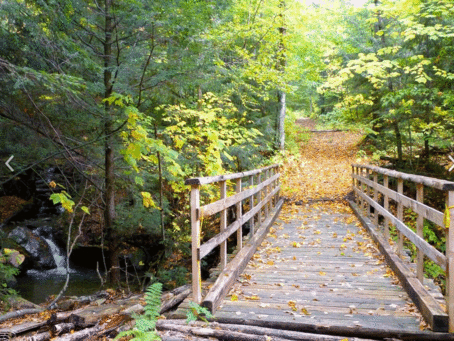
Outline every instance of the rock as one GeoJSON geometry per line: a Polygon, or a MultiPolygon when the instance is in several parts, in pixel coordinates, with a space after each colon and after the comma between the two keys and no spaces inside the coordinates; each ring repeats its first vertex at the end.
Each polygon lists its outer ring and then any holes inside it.
{"type": "Polygon", "coordinates": [[[33,268],[39,270],[43,270],[55,268],[57,267],[49,246],[45,240],[40,237],[35,235],[31,230],[25,227],[18,226],[9,233],[8,237],[14,240],[26,250],[30,256],[32,263],[33,268]]]}
{"type": "Polygon", "coordinates": [[[41,226],[39,227],[32,232],[38,236],[39,236],[47,238],[51,238],[53,234],[53,230],[52,226],[41,226]]]}
{"type": "Polygon", "coordinates": [[[11,306],[13,310],[30,309],[40,309],[42,308],[38,305],[33,303],[19,296],[12,296],[8,298],[8,302],[11,306]]]}

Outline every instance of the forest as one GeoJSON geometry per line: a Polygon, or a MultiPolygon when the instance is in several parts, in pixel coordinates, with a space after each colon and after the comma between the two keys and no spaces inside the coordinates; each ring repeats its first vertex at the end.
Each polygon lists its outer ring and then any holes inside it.
{"type": "MultiPolygon", "coordinates": [[[[54,240],[75,263],[82,253],[103,254],[97,265],[101,282],[114,287],[132,286],[143,289],[145,284],[159,282],[167,289],[183,285],[190,277],[190,242],[189,191],[183,182],[189,178],[244,171],[284,161],[291,157],[298,158],[299,148],[310,132],[295,125],[297,118],[310,117],[327,129],[349,129],[364,134],[358,156],[371,163],[392,165],[394,169],[451,180],[449,153],[453,147],[454,117],[452,109],[454,102],[454,3],[449,0],[316,1],[280,0],[3,0],[0,4],[0,271],[2,308],[8,309],[7,298],[15,294],[14,281],[21,282],[21,273],[32,268],[31,260],[23,262],[24,249],[11,235],[29,233],[16,231],[19,226],[31,225],[30,219],[52,216],[54,240]],[[11,255],[21,254],[20,261],[13,261],[11,255]]],[[[442,244],[435,230],[432,242],[442,244]]]]}

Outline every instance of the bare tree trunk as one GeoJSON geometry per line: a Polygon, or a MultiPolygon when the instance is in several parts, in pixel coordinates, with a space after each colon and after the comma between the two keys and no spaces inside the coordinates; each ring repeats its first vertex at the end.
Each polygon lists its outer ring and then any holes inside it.
{"type": "Polygon", "coordinates": [[[397,120],[396,120],[393,122],[394,132],[395,130],[396,144],[398,156],[398,161],[401,162],[403,161],[403,155],[402,142],[402,138],[399,126],[397,120]]]}
{"type": "MultiPolygon", "coordinates": [[[[278,90],[278,107],[276,139],[276,147],[281,150],[284,150],[285,146],[285,128],[284,130],[286,111],[286,93],[282,90],[278,90]]],[[[286,61],[285,51],[286,51],[284,38],[286,33],[285,22],[285,18],[284,13],[286,5],[285,0],[281,0],[279,6],[281,9],[280,17],[281,19],[281,27],[279,28],[280,38],[280,42],[278,48],[278,55],[277,70],[281,72],[283,76],[285,71],[286,61]]]]}
{"type": "Polygon", "coordinates": [[[283,150],[284,150],[285,146],[285,128],[286,104],[286,93],[283,91],[278,91],[278,101],[279,105],[278,116],[277,135],[278,133],[277,145],[278,149],[283,150]]]}

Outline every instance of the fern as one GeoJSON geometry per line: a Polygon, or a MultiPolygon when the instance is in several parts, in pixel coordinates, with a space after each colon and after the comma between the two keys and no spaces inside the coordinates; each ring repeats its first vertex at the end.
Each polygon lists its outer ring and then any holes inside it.
{"type": "Polygon", "coordinates": [[[207,323],[208,323],[207,317],[208,318],[213,318],[213,316],[210,311],[206,308],[201,306],[198,304],[194,302],[189,302],[189,304],[190,310],[186,313],[187,318],[186,323],[188,324],[193,321],[195,321],[199,319],[207,323]]]}
{"type": "Polygon", "coordinates": [[[155,329],[157,320],[160,315],[161,304],[162,284],[160,283],[155,283],[148,287],[145,296],[146,305],[144,309],[145,313],[141,315],[134,314],[133,317],[136,321],[136,325],[134,330],[125,331],[118,334],[115,339],[116,340],[125,336],[135,336],[130,340],[145,341],[157,341],[161,340],[155,329]]]}

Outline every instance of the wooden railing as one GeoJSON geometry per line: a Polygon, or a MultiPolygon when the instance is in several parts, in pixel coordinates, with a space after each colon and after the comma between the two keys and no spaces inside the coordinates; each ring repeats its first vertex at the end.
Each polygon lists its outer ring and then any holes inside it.
{"type": "MultiPolygon", "coordinates": [[[[373,166],[363,165],[352,165],[353,186],[356,198],[356,203],[360,210],[365,210],[366,214],[377,228],[379,224],[379,214],[384,218],[383,228],[384,240],[388,245],[384,245],[382,252],[386,253],[393,249],[389,246],[390,236],[389,227],[392,223],[398,232],[397,253],[402,259],[404,236],[417,247],[416,270],[416,276],[406,268],[399,269],[400,265],[392,269],[403,275],[399,277],[424,316],[434,330],[454,332],[454,208],[449,209],[452,217],[449,226],[445,226],[444,213],[424,204],[424,187],[430,187],[444,192],[446,199],[446,207],[454,206],[454,183],[449,181],[403,173],[373,166]],[[422,284],[424,276],[424,257],[427,257],[446,271],[446,297],[448,317],[434,299],[433,301],[422,284]],[[446,254],[435,248],[424,239],[423,228],[425,219],[441,227],[446,232],[446,254]],[[409,208],[417,215],[415,232],[404,223],[404,207],[409,208]],[[404,184],[411,185],[416,187],[416,198],[407,197],[403,192],[404,184]],[[390,177],[394,180],[396,190],[390,189],[390,177]],[[394,202],[396,215],[390,209],[390,199],[394,202]],[[383,206],[378,202],[383,201],[383,206]]],[[[399,257],[394,257],[390,255],[389,260],[399,262],[399,257]]]]}
{"type": "Polygon", "coordinates": [[[278,165],[273,165],[268,167],[240,173],[208,177],[194,178],[186,180],[186,185],[191,185],[191,217],[192,239],[192,280],[193,300],[200,304],[202,300],[201,289],[201,276],[200,261],[216,247],[220,245],[220,267],[223,272],[229,272],[219,276],[222,280],[216,282],[207,295],[204,304],[214,312],[218,305],[222,295],[226,294],[241,270],[237,270],[238,266],[245,266],[255,250],[251,251],[264,236],[258,236],[258,229],[270,220],[270,213],[276,211],[282,204],[278,205],[280,188],[279,181],[278,165]],[[201,245],[201,221],[220,212],[220,233],[201,245]],[[200,207],[200,192],[203,185],[218,183],[220,199],[200,207]],[[228,268],[227,240],[235,231],[237,235],[237,247],[238,253],[232,261],[233,265],[228,268]],[[243,238],[242,225],[249,221],[250,225],[249,241],[250,245],[247,251],[243,252],[243,238]],[[227,218],[227,210],[235,205],[235,220],[228,225],[227,218]],[[235,193],[228,197],[227,186],[228,181],[235,182],[235,193]],[[243,212],[245,202],[249,203],[247,212],[243,212]],[[213,296],[210,300],[209,296],[213,296]]]}

